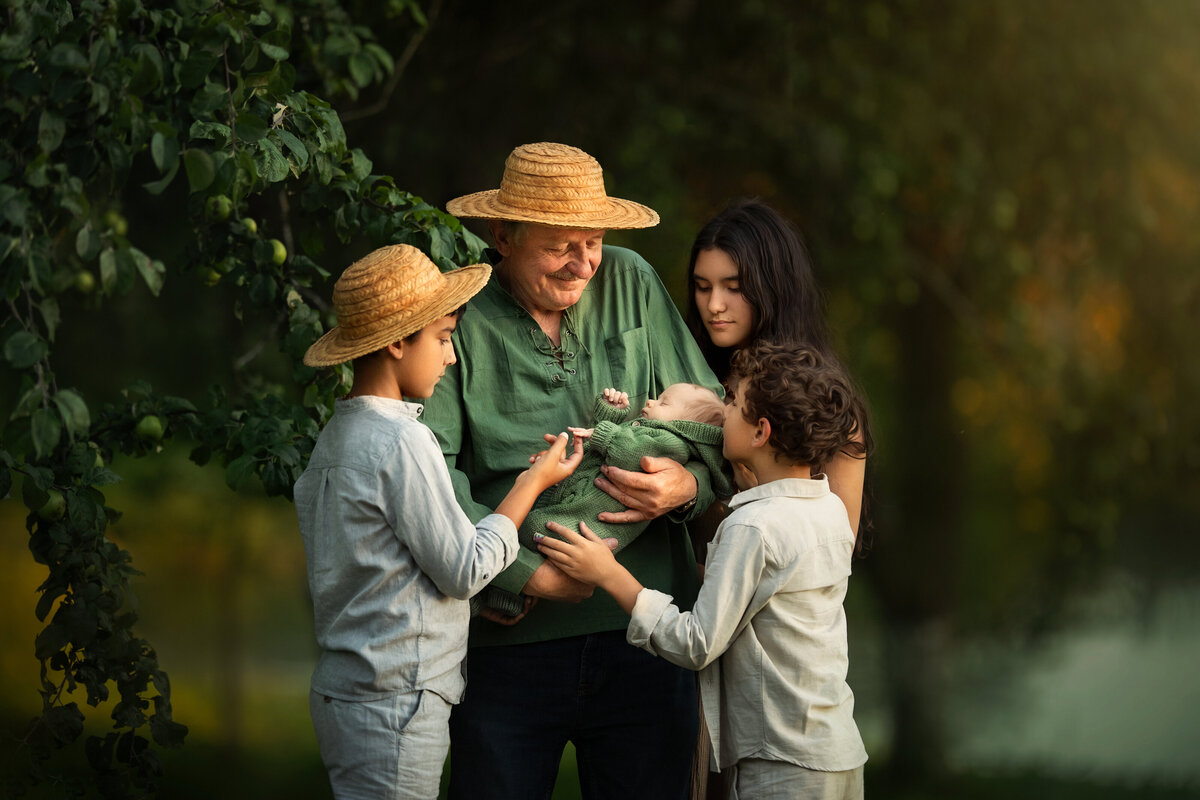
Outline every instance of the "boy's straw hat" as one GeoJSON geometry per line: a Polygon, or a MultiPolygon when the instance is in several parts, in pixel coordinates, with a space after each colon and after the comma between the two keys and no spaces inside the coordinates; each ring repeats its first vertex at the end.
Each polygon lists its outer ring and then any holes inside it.
{"type": "Polygon", "coordinates": [[[319,339],[307,351],[302,362],[311,367],[333,366],[367,354],[400,340],[461,307],[485,285],[491,272],[490,265],[477,264],[442,273],[424,253],[411,245],[400,244],[379,248],[348,267],[334,285],[333,304],[339,323],[319,339]]]}
{"type": "Polygon", "coordinates": [[[660,222],[657,212],[639,203],[607,196],[600,164],[581,149],[561,144],[544,142],[519,146],[507,158],[499,189],[480,192],[457,198],[447,203],[447,211],[459,217],[505,220],[584,229],[628,229],[652,227],[660,222]]]}

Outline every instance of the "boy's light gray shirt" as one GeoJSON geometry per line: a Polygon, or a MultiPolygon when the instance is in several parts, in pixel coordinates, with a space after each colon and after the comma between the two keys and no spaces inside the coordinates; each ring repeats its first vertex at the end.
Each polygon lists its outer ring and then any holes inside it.
{"type": "Polygon", "coordinates": [[[432,432],[418,420],[423,406],[375,396],[336,401],[335,412],[319,437],[306,470],[294,486],[295,505],[304,542],[317,641],[322,651],[312,678],[313,691],[342,700],[371,700],[396,692],[430,689],[452,702],[460,701],[464,686],[461,664],[465,656],[469,613],[467,600],[514,560],[518,549],[516,529],[507,517],[493,513],[474,526],[457,504],[443,456],[432,432]]]}
{"type": "Polygon", "coordinates": [[[839,771],[860,767],[868,758],[853,718],[853,695],[846,681],[848,662],[847,632],[843,601],[847,588],[854,542],[845,507],[822,476],[816,479],[789,479],[773,481],[735,495],[730,502],[733,512],[720,526],[709,548],[702,587],[691,613],[681,613],[666,594],[645,588],[638,595],[627,634],[628,641],[676,664],[698,671],[704,712],[712,740],[712,758],[721,769],[747,757],[783,761],[816,770],[839,771]]]}

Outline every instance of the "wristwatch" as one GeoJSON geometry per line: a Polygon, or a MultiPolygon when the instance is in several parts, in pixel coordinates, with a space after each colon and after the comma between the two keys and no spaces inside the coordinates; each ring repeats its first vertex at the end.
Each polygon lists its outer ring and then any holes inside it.
{"type": "Polygon", "coordinates": [[[697,502],[698,494],[683,504],[674,509],[674,513],[684,513],[690,510],[697,502]]]}

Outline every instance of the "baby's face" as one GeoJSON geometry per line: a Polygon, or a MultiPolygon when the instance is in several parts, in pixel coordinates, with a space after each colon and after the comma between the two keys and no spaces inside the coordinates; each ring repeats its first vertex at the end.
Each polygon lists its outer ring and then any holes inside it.
{"type": "Polygon", "coordinates": [[[648,400],[640,412],[642,418],[668,421],[685,419],[687,413],[694,405],[704,390],[687,384],[673,384],[665,389],[657,399],[648,400]]]}

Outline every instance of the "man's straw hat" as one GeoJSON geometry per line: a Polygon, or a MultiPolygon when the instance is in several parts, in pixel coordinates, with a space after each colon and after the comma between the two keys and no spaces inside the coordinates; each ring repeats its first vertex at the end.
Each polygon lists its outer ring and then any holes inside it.
{"type": "Polygon", "coordinates": [[[561,144],[544,142],[519,146],[507,158],[499,189],[480,192],[457,198],[447,203],[447,211],[458,217],[505,220],[584,229],[628,229],[652,227],[660,222],[657,212],[639,203],[607,196],[600,164],[581,149],[561,144]]]}
{"type": "Polygon", "coordinates": [[[333,366],[367,354],[400,340],[461,307],[485,285],[491,272],[490,265],[477,264],[442,273],[424,253],[412,246],[400,244],[379,248],[348,267],[335,283],[332,300],[339,323],[313,344],[305,354],[303,362],[311,367],[333,366]]]}

